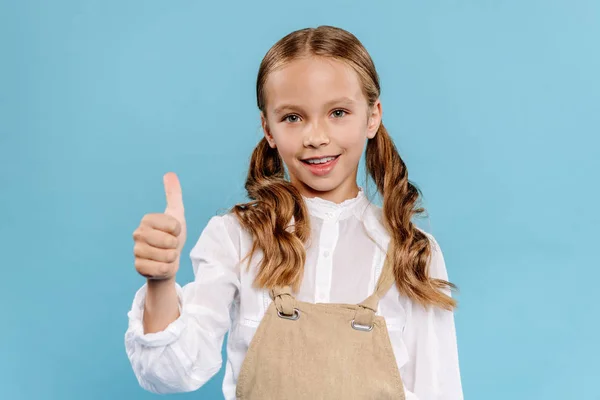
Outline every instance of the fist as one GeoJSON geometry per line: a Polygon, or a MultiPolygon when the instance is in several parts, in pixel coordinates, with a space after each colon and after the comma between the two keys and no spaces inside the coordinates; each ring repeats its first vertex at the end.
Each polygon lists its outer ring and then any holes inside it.
{"type": "Polygon", "coordinates": [[[144,215],[139,225],[133,234],[134,244],[135,267],[138,273],[149,279],[156,280],[161,280],[174,278],[179,267],[180,257],[186,238],[186,226],[181,187],[177,175],[173,173],[166,173],[163,179],[167,205],[164,213],[153,213],[144,215]]]}

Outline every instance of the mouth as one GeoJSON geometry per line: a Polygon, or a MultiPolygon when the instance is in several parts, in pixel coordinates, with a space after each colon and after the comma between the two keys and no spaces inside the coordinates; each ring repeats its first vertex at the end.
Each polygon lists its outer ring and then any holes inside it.
{"type": "Polygon", "coordinates": [[[334,168],[340,158],[341,154],[337,154],[339,155],[330,156],[314,157],[301,160],[308,170],[315,176],[323,177],[329,174],[334,168]]]}
{"type": "Polygon", "coordinates": [[[340,155],[338,154],[338,155],[331,156],[313,157],[300,160],[305,164],[310,165],[323,165],[331,162],[337,159],[340,155]]]}

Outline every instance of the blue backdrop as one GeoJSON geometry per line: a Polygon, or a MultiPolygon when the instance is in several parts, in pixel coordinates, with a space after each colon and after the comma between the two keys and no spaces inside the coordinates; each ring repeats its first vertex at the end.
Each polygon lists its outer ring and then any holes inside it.
{"type": "MultiPolygon", "coordinates": [[[[189,232],[178,282],[185,284],[193,278],[188,252],[210,217],[244,199],[243,184],[250,152],[261,136],[254,86],[259,62],[272,43],[292,30],[325,23],[351,30],[369,50],[381,75],[384,120],[409,168],[410,176],[422,190],[430,218],[425,222],[442,246],[451,280],[460,286],[457,328],[464,389],[466,399],[600,399],[597,381],[600,374],[598,291],[600,264],[594,253],[598,247],[600,147],[600,3],[596,1],[420,1],[354,2],[329,0],[229,2],[172,1],[2,1],[0,8],[0,224],[1,264],[0,399],[147,399],[155,397],[139,388],[125,354],[123,338],[133,294],[145,281],[134,270],[131,235],[144,213],[164,211],[163,173],[177,171],[182,183],[189,232]]],[[[176,398],[221,398],[222,371],[199,391],[176,398]]]]}

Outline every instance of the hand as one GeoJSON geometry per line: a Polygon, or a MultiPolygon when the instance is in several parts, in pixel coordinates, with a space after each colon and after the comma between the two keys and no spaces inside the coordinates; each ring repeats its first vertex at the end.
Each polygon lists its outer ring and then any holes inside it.
{"type": "Polygon", "coordinates": [[[177,175],[173,173],[166,173],[163,178],[167,205],[164,213],[153,213],[144,215],[139,226],[133,233],[134,243],[135,267],[138,273],[151,280],[159,280],[174,279],[179,266],[180,256],[186,240],[186,224],[184,214],[184,207],[182,199],[182,190],[177,175]]]}

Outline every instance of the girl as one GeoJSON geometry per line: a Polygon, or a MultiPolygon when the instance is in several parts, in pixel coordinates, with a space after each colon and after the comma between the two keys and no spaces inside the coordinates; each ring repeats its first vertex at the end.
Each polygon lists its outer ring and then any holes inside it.
{"type": "Polygon", "coordinates": [[[365,47],[350,33],[338,28],[323,26],[294,32],[281,39],[267,52],[258,71],[257,99],[264,136],[252,154],[246,186],[250,202],[235,206],[228,214],[211,218],[190,253],[196,279],[182,288],[174,281],[187,231],[178,177],[169,172],[164,179],[167,202],[165,213],[146,215],[134,233],[135,269],[149,280],[135,295],[125,338],[126,352],[141,387],[156,393],[195,391],[221,369],[223,336],[229,331],[223,392],[226,399],[379,399],[462,400],[453,311],[455,305],[442,254],[433,236],[414,226],[410,219],[424,210],[416,206],[420,192],[409,182],[406,168],[383,124],[378,75],[365,47]],[[366,143],[366,168],[383,198],[382,209],[371,203],[357,183],[357,168],[366,143]]]}

